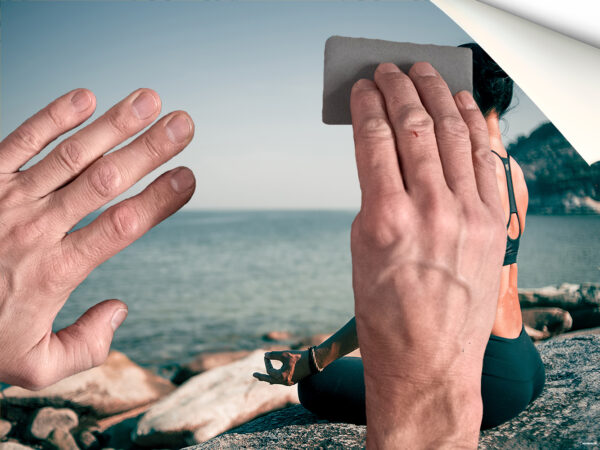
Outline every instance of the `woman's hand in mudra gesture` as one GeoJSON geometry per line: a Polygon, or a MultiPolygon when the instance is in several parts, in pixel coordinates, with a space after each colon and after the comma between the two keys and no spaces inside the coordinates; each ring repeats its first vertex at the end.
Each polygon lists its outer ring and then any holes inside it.
{"type": "Polygon", "coordinates": [[[310,370],[308,360],[309,355],[307,350],[301,351],[288,350],[286,351],[273,351],[265,353],[265,362],[266,374],[256,372],[252,375],[259,380],[267,382],[271,384],[281,384],[290,386],[295,384],[310,374],[310,370]],[[276,360],[282,363],[281,367],[277,369],[273,367],[271,360],[276,360]]]}

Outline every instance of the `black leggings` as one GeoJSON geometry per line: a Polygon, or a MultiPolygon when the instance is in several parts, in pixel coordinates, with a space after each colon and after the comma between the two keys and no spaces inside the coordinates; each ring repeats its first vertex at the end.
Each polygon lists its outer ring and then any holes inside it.
{"type": "MultiPolygon", "coordinates": [[[[486,348],[483,362],[482,383],[483,417],[481,429],[493,428],[516,416],[538,397],[543,388],[545,380],[545,370],[539,354],[524,328],[518,338],[509,339],[491,335],[486,348]]],[[[364,376],[362,358],[344,357],[330,364],[320,373],[307,377],[299,382],[298,391],[301,404],[307,409],[322,418],[332,421],[362,424],[366,424],[364,376]]]]}

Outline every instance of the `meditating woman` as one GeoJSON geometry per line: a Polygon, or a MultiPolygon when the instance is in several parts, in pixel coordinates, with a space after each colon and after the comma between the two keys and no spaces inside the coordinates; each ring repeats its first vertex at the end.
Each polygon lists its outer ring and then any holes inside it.
{"type": "MultiPolygon", "coordinates": [[[[545,378],[544,367],[537,351],[523,326],[517,288],[517,256],[519,241],[524,229],[528,198],[528,194],[523,174],[519,166],[507,153],[502,142],[499,120],[507,110],[512,100],[513,82],[499,66],[476,44],[463,44],[473,51],[473,69],[474,97],[486,120],[489,132],[491,151],[495,154],[497,181],[507,221],[507,242],[495,320],[485,353],[482,373],[483,429],[494,427],[516,416],[541,393],[545,378]]],[[[304,407],[323,419],[361,424],[366,423],[364,374],[361,358],[343,357],[359,347],[354,317],[331,337],[319,345],[303,351],[276,351],[265,353],[266,374],[254,373],[255,378],[266,382],[291,385],[297,383],[300,401],[304,407]],[[282,361],[282,366],[275,370],[270,360],[282,361]]],[[[389,359],[402,358],[402,354],[390,354],[389,359]]]]}

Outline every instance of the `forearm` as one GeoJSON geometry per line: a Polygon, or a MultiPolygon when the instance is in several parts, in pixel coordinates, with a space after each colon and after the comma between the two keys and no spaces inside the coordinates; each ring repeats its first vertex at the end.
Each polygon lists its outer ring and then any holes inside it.
{"type": "Polygon", "coordinates": [[[315,348],[315,356],[319,367],[324,368],[332,362],[359,348],[355,319],[354,317],[328,339],[315,348]]]}

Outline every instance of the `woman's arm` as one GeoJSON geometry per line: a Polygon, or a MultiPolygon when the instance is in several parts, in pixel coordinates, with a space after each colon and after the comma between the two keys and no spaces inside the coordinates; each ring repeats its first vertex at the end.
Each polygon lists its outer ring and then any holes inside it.
{"type": "Polygon", "coordinates": [[[355,318],[353,317],[341,328],[334,334],[322,343],[315,347],[315,357],[317,365],[322,369],[334,361],[357,349],[359,346],[356,328],[355,318]]]}
{"type": "MultiPolygon", "coordinates": [[[[265,362],[266,374],[256,372],[252,375],[259,380],[274,384],[279,384],[292,385],[311,374],[310,367],[308,362],[309,354],[307,350],[297,351],[289,350],[287,351],[274,351],[265,353],[265,362]],[[282,363],[281,367],[277,369],[272,366],[271,360],[276,360],[282,363]]],[[[315,357],[317,366],[323,368],[332,362],[358,348],[358,341],[355,323],[355,318],[353,318],[334,334],[322,343],[315,347],[315,357]]]]}

